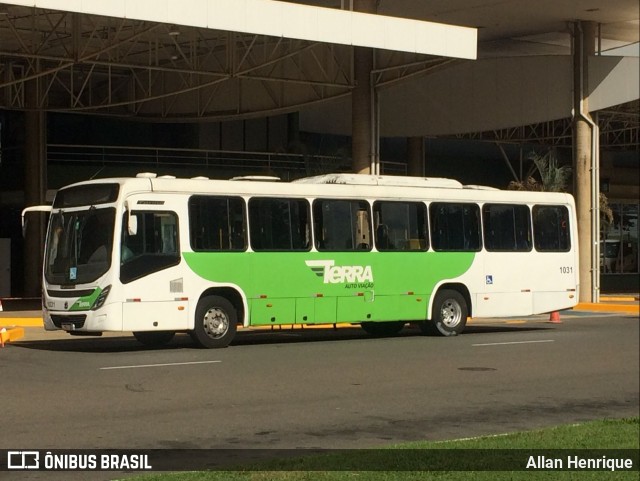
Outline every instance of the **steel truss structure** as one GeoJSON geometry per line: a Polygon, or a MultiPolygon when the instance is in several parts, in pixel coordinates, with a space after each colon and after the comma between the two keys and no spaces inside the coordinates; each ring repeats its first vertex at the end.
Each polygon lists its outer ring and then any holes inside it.
{"type": "MultiPolygon", "coordinates": [[[[594,119],[599,125],[600,135],[600,146],[609,149],[632,150],[640,151],[640,101],[636,100],[622,105],[593,113],[594,119]]],[[[549,146],[572,147],[572,122],[570,118],[561,119],[518,127],[453,136],[454,138],[487,141],[501,143],[522,143],[527,142],[544,144],[549,146]]]]}
{"type": "MultiPolygon", "coordinates": [[[[4,6],[0,16],[0,108],[13,109],[36,108],[41,110],[142,118],[146,120],[175,121],[219,120],[265,116],[295,110],[302,106],[350,94],[354,85],[353,47],[260,35],[254,35],[117,18],[87,15],[28,7],[4,6]]],[[[451,59],[388,51],[376,51],[376,71],[372,79],[380,89],[404,78],[450,63],[451,59]]]]}

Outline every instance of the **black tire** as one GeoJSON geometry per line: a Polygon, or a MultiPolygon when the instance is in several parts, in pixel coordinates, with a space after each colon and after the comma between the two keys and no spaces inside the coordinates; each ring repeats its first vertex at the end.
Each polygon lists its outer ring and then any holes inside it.
{"type": "Polygon", "coordinates": [[[190,332],[191,337],[200,347],[207,348],[220,348],[227,347],[234,338],[237,330],[237,314],[235,309],[231,303],[223,297],[217,296],[208,296],[202,298],[199,302],[196,309],[194,330],[190,332]]]}
{"type": "Polygon", "coordinates": [[[403,328],[406,322],[400,321],[395,321],[391,322],[362,322],[361,325],[362,329],[369,334],[376,337],[383,337],[392,336],[398,334],[403,328]]]}
{"type": "Polygon", "coordinates": [[[155,347],[164,345],[168,343],[172,340],[176,333],[172,331],[143,331],[141,332],[133,332],[134,337],[141,343],[146,346],[155,347]]]}
{"type": "Polygon", "coordinates": [[[433,303],[431,320],[422,321],[419,325],[423,333],[431,335],[448,336],[455,336],[461,333],[465,328],[468,315],[468,306],[462,294],[455,290],[444,289],[437,293],[433,303]]]}

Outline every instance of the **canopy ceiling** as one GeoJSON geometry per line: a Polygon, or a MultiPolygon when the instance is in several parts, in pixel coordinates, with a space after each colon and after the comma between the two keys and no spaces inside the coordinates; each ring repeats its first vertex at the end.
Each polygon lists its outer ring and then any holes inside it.
{"type": "MultiPolygon", "coordinates": [[[[394,105],[401,116],[403,108],[397,104],[409,101],[414,108],[430,109],[440,92],[425,87],[428,78],[453,86],[462,69],[480,76],[482,59],[500,59],[501,65],[514,57],[538,55],[569,55],[569,23],[578,20],[598,22],[602,51],[638,42],[638,3],[634,0],[592,0],[577,2],[570,0],[506,0],[499,2],[492,0],[379,0],[379,15],[417,20],[421,27],[447,25],[470,28],[445,28],[442,32],[472,32],[477,34],[477,61],[471,60],[467,40],[447,51],[433,39],[426,48],[413,50],[402,43],[412,35],[386,35],[371,22],[357,27],[363,42],[346,35],[344,24],[326,37],[317,37],[324,29],[305,28],[309,10],[274,20],[247,9],[245,24],[231,17],[225,25],[218,17],[242,10],[237,5],[262,5],[268,12],[271,4],[296,5],[331,8],[338,26],[349,14],[351,0],[307,0],[287,3],[262,0],[122,0],[111,2],[96,0],[18,0],[0,3],[0,109],[25,109],[30,95],[30,108],[104,115],[134,117],[157,121],[194,121],[257,117],[302,109],[307,120],[316,112],[308,107],[320,104],[335,116],[346,115],[339,99],[347,100],[354,85],[351,44],[376,46],[376,83],[388,94],[382,102],[384,125],[402,125],[385,105],[394,105]],[[234,21],[246,27],[229,31],[234,21]],[[393,50],[393,43],[382,45],[385,39],[398,39],[393,50]],[[230,8],[212,11],[212,7],[226,4],[230,8]],[[135,15],[126,5],[136,5],[135,15]]],[[[389,21],[398,31],[412,23],[389,21]]],[[[442,45],[455,45],[447,39],[442,45]]]]}

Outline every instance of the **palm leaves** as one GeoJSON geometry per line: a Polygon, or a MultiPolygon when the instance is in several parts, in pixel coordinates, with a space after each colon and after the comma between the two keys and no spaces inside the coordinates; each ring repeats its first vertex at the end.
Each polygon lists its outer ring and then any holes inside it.
{"type": "Polygon", "coordinates": [[[539,191],[554,192],[565,192],[572,173],[571,167],[564,165],[559,165],[558,160],[553,151],[550,151],[545,154],[540,154],[533,152],[529,154],[528,159],[532,161],[532,166],[529,170],[528,174],[524,180],[513,181],[509,183],[508,189],[513,190],[539,191]],[[536,179],[532,174],[537,170],[540,180],[536,179]]]}
{"type": "MultiPolygon", "coordinates": [[[[543,155],[532,151],[527,158],[532,161],[532,165],[525,180],[515,181],[511,181],[507,187],[511,190],[536,191],[557,192],[565,192],[571,177],[572,171],[571,167],[564,165],[559,167],[557,158],[552,150],[543,155]],[[537,170],[540,180],[536,179],[532,174],[537,170]]],[[[599,193],[599,207],[601,218],[601,223],[605,233],[613,220],[613,213],[608,201],[607,196],[603,193],[599,193]]]]}

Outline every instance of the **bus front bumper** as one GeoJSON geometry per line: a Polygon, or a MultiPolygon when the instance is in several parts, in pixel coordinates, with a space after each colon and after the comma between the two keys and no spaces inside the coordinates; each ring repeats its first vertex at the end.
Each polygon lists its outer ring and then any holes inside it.
{"type": "Polygon", "coordinates": [[[44,324],[45,330],[51,331],[60,330],[64,330],[68,332],[91,332],[122,331],[122,305],[118,303],[116,304],[108,304],[97,310],[79,311],[56,311],[44,309],[44,324]]]}

